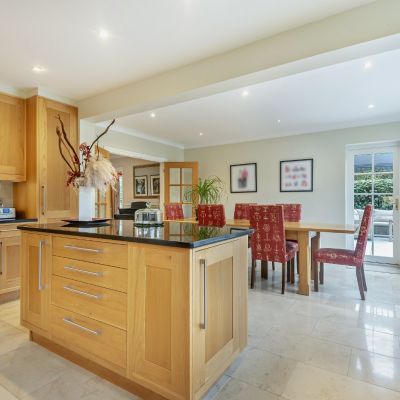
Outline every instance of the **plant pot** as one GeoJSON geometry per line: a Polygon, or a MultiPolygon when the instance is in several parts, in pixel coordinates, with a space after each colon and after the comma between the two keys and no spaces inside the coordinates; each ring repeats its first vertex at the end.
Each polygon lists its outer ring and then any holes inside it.
{"type": "Polygon", "coordinates": [[[89,221],[95,218],[96,214],[95,205],[96,195],[96,191],[94,187],[81,186],[79,189],[79,213],[78,217],[80,221],[89,221]]]}

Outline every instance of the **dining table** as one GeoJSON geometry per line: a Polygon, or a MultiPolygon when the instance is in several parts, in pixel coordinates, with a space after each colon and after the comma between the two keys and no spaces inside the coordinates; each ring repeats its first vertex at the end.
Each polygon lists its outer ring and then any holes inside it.
{"type": "MultiPolygon", "coordinates": [[[[297,241],[299,247],[298,262],[299,281],[298,288],[298,293],[307,296],[310,294],[313,264],[312,259],[312,253],[320,248],[320,243],[321,233],[353,234],[357,231],[355,225],[343,224],[301,222],[285,222],[285,232],[286,240],[290,240],[297,241]]],[[[247,219],[226,219],[226,226],[237,229],[250,228],[250,221],[247,219]]],[[[176,222],[199,224],[195,217],[175,220],[173,221],[176,222]]],[[[267,278],[268,274],[267,269],[268,267],[266,262],[263,262],[261,270],[261,278],[267,278]]]]}

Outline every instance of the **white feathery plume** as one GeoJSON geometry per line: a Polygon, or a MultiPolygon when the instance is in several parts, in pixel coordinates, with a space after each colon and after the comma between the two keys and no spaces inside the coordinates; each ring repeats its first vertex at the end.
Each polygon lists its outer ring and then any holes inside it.
{"type": "Polygon", "coordinates": [[[116,189],[116,185],[118,181],[118,176],[117,172],[110,161],[102,156],[100,153],[96,156],[91,158],[87,164],[84,173],[84,186],[90,187],[94,187],[103,193],[107,191],[109,184],[114,191],[116,189]]]}

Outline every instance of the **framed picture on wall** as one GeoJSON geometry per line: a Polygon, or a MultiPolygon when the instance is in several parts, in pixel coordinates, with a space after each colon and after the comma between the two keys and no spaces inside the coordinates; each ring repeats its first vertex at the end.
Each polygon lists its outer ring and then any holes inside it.
{"type": "Polygon", "coordinates": [[[249,163],[247,164],[236,164],[230,166],[230,193],[236,193],[257,192],[257,163],[249,163]]]}
{"type": "Polygon", "coordinates": [[[147,176],[135,176],[134,179],[134,197],[146,197],[148,196],[147,185],[147,176]]]}
{"type": "Polygon", "coordinates": [[[280,192],[313,192],[313,159],[302,159],[300,160],[292,160],[280,161],[280,192]]]}
{"type": "Polygon", "coordinates": [[[159,196],[160,194],[160,176],[158,175],[151,175],[150,178],[150,195],[155,196],[159,196]]]}

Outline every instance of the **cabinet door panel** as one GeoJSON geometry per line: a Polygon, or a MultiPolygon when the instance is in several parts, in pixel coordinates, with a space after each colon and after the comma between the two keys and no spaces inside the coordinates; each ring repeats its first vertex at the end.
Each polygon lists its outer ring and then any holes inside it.
{"type": "Polygon", "coordinates": [[[39,98],[38,108],[39,142],[39,149],[41,212],[41,217],[47,219],[57,219],[74,217],[76,215],[77,195],[72,188],[66,186],[68,167],[59,152],[58,141],[58,137],[56,133],[56,129],[58,121],[56,117],[59,115],[64,124],[67,137],[76,150],[78,143],[77,114],[77,109],[74,107],[55,102],[47,99],[39,98]]]}
{"type": "Polygon", "coordinates": [[[22,248],[21,271],[21,319],[43,331],[47,331],[48,327],[49,319],[50,287],[51,246],[51,239],[48,235],[27,234],[23,233],[21,244],[22,248]]]}
{"type": "Polygon", "coordinates": [[[0,180],[23,181],[25,178],[25,100],[14,97],[0,94],[0,180]]]}
{"type": "Polygon", "coordinates": [[[135,265],[131,265],[128,271],[129,277],[128,292],[131,296],[128,300],[128,375],[149,388],[156,386],[163,389],[168,394],[168,398],[184,399],[189,398],[189,375],[190,371],[189,354],[190,341],[189,308],[189,284],[190,280],[189,251],[181,252],[169,249],[152,246],[140,246],[130,245],[130,259],[136,261],[135,265]]]}
{"type": "Polygon", "coordinates": [[[18,289],[20,281],[20,237],[15,237],[11,238],[7,238],[1,239],[0,244],[1,245],[0,249],[1,253],[0,257],[1,267],[0,292],[2,288],[5,291],[12,289],[18,289]]]}

